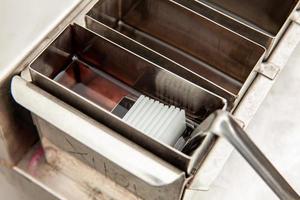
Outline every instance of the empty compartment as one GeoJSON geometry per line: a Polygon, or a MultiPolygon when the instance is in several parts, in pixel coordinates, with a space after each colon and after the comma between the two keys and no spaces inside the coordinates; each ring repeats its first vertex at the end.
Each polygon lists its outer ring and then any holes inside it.
{"type": "Polygon", "coordinates": [[[274,36],[279,32],[292,12],[297,6],[299,0],[287,0],[283,1],[279,0],[251,0],[253,1],[241,0],[197,0],[203,2],[204,2],[233,17],[240,20],[248,25],[270,34],[274,36]]]}
{"type": "MultiPolygon", "coordinates": [[[[264,54],[264,48],[236,34],[204,17],[190,8],[179,4],[174,1],[148,0],[133,0],[129,1],[115,0],[104,0],[96,4],[87,15],[86,19],[88,28],[97,31],[94,24],[95,20],[106,25],[123,34],[178,63],[198,76],[209,80],[213,84],[224,89],[236,97],[241,96],[248,84],[254,77],[253,70],[262,59],[264,54]]],[[[196,1],[194,5],[200,5],[196,1]]]]}
{"type": "Polygon", "coordinates": [[[183,154],[180,150],[194,129],[205,118],[216,109],[226,109],[226,100],[158,66],[105,38],[77,25],[71,25],[64,30],[55,41],[46,48],[30,65],[30,70],[33,82],[37,85],[99,121],[168,161],[187,171],[191,165],[198,164],[191,161],[194,155],[183,154]],[[144,104],[141,106],[137,106],[142,100],[144,104]],[[165,110],[160,112],[157,110],[165,110]]]}
{"type": "Polygon", "coordinates": [[[272,49],[275,45],[278,39],[283,32],[285,28],[288,24],[292,13],[296,8],[299,4],[299,0],[287,0],[283,1],[279,0],[254,0],[250,1],[244,0],[243,1],[237,0],[196,0],[206,6],[206,9],[211,11],[204,11],[208,14],[210,12],[212,13],[208,15],[214,15],[213,20],[229,28],[234,31],[247,37],[265,46],[268,50],[268,55],[272,49]],[[220,11],[222,14],[218,14],[220,11]]]}

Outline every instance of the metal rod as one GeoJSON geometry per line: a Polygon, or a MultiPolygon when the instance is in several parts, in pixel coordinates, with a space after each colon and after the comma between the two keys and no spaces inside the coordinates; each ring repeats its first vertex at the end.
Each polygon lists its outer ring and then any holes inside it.
{"type": "Polygon", "coordinates": [[[258,148],[254,143],[248,136],[246,132],[241,128],[228,112],[224,111],[217,111],[211,115],[213,116],[208,117],[205,123],[209,124],[208,128],[205,132],[210,133],[226,138],[235,148],[248,162],[253,168],[261,177],[265,182],[276,194],[280,199],[289,200],[299,200],[300,197],[283,177],[266,157],[258,148]]]}

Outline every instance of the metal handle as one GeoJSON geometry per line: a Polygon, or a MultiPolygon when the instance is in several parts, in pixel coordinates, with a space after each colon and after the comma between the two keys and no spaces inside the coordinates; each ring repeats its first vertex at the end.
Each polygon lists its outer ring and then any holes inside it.
{"type": "Polygon", "coordinates": [[[299,200],[300,198],[299,196],[271,163],[248,136],[246,132],[241,128],[228,112],[224,111],[217,111],[214,113],[203,122],[206,124],[208,124],[206,132],[210,133],[226,138],[235,148],[248,162],[253,168],[261,177],[265,182],[276,194],[280,199],[289,200],[299,200]]]}

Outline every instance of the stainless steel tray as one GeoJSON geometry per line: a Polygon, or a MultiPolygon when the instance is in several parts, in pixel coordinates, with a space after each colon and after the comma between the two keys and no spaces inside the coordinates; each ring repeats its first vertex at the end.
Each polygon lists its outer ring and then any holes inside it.
{"type": "MultiPolygon", "coordinates": [[[[213,99],[221,99],[225,97],[230,103],[232,98],[236,104],[246,89],[248,93],[233,114],[243,120],[241,124],[247,125],[250,119],[269,88],[270,88],[277,73],[276,66],[269,72],[267,67],[258,69],[259,73],[254,72],[260,66],[260,62],[263,56],[259,57],[258,65],[247,68],[251,72],[246,82],[242,83],[242,89],[235,95],[224,89],[222,85],[218,85],[195,73],[187,68],[152,50],[145,45],[141,45],[128,37],[90,17],[86,16],[87,25],[83,20],[86,13],[92,6],[90,5],[68,17],[55,28],[39,46],[22,62],[22,66],[27,66],[38,53],[38,57],[34,62],[45,56],[48,63],[41,60],[35,64],[46,65],[39,70],[44,73],[35,74],[34,82],[29,84],[30,78],[26,78],[26,71],[21,74],[23,78],[15,77],[12,81],[12,92],[16,101],[32,112],[46,151],[48,154],[47,144],[48,140],[62,149],[113,180],[136,195],[150,199],[156,198],[169,199],[178,199],[182,197],[183,192],[187,193],[194,189],[199,191],[199,187],[194,187],[193,183],[204,182],[209,185],[215,176],[216,166],[206,163],[223,163],[223,158],[216,154],[216,149],[223,152],[224,148],[220,148],[221,138],[214,135],[225,136],[242,153],[274,190],[278,195],[298,197],[265,159],[261,154],[255,155],[258,151],[252,143],[249,149],[249,139],[243,135],[245,134],[231,117],[227,118],[215,113],[215,119],[207,131],[206,139],[193,155],[188,156],[174,149],[163,145],[156,141],[143,136],[131,137],[137,135],[134,129],[122,132],[122,126],[119,132],[108,129],[105,125],[95,121],[78,110],[74,109],[71,105],[83,111],[91,116],[93,111],[89,113],[87,107],[83,108],[82,102],[92,104],[75,96],[78,101],[74,101],[71,92],[54,83],[51,85],[52,80],[42,74],[50,74],[48,70],[53,69],[68,56],[70,62],[72,57],[70,51],[77,51],[76,46],[71,45],[74,34],[78,31],[75,27],[102,40],[113,42],[119,48],[150,64],[150,68],[154,67],[173,72],[172,77],[183,76],[177,80],[188,79],[192,82],[209,90],[218,93],[220,97],[209,92],[213,99]],[[61,34],[62,28],[66,31],[74,29],[70,33],[72,39],[69,43],[64,39],[56,40],[44,49],[44,45],[57,38],[55,35],[61,34]],[[102,37],[82,27],[91,25],[102,37]],[[229,130],[235,130],[238,137],[232,138],[229,130]],[[77,25],[68,26],[75,21],[81,23],[81,27],[77,25]],[[61,51],[57,51],[56,45],[66,47],[61,51]],[[278,181],[284,183],[286,190],[282,189],[278,181]],[[203,178],[202,173],[208,173],[209,179],[203,178]],[[73,103],[65,104],[70,101],[63,97],[69,96],[73,103]],[[57,55],[60,59],[51,59],[52,55],[57,55]],[[55,92],[51,92],[54,87],[60,88],[55,92]],[[255,83],[250,85],[251,81],[255,76],[255,83]],[[267,165],[258,165],[262,160],[267,165]],[[206,171],[207,167],[212,166],[211,170],[206,171]],[[55,97],[44,91],[50,91],[55,97]],[[271,172],[269,177],[264,172],[271,172]],[[113,149],[112,146],[120,147],[122,148],[113,149]],[[160,166],[154,170],[153,170],[153,166],[160,166]],[[126,151],[119,150],[126,147],[126,151]],[[143,162],[144,158],[150,162],[143,162]],[[121,134],[129,139],[122,138],[121,134]],[[162,170],[167,173],[158,173],[162,170]],[[32,99],[36,100],[34,105],[32,99]],[[138,154],[138,157],[131,157],[138,154]]],[[[190,15],[198,19],[202,19],[217,29],[221,29],[253,46],[264,51],[262,47],[213,22],[213,15],[209,20],[206,15],[201,15],[191,4],[201,5],[194,1],[181,1],[165,1],[161,5],[171,3],[176,9],[183,10],[190,15]]],[[[286,44],[284,48],[280,47],[264,67],[277,65],[281,68],[298,40],[295,36],[298,28],[292,30],[282,43],[286,44]],[[291,40],[285,40],[292,34],[291,40]]],[[[215,71],[225,73],[219,68],[209,68],[221,79],[221,75],[215,71]]],[[[217,54],[208,58],[217,60],[223,51],[217,51],[217,54]]],[[[243,54],[248,55],[249,52],[243,50],[237,54],[229,54],[228,57],[243,54]]],[[[230,79],[232,75],[239,78],[235,72],[244,73],[238,70],[230,75],[226,75],[225,79],[230,79]]],[[[52,164],[57,160],[51,160],[51,156],[47,155],[47,161],[52,164]]],[[[192,53],[182,49],[179,55],[186,52],[185,56],[192,53]]],[[[68,175],[72,180],[74,172],[66,171],[68,175]]],[[[80,37],[83,42],[77,46],[84,46],[85,37],[80,37]]],[[[109,127],[118,128],[118,123],[116,119],[117,127],[110,123],[109,127]]],[[[126,1],[125,7],[134,1],[126,1]]],[[[163,45],[162,49],[167,49],[171,47],[163,45]]],[[[225,41],[233,39],[229,36],[225,41]]],[[[186,34],[189,38],[194,35],[186,34]]],[[[227,110],[232,111],[231,105],[227,110]]],[[[162,15],[167,13],[161,11],[162,15]]],[[[241,49],[237,48],[234,52],[241,49]]]]}
{"type": "MultiPolygon", "coordinates": [[[[181,169],[190,174],[200,163],[195,161],[202,160],[204,155],[202,147],[191,155],[187,155],[144,134],[125,123],[118,117],[97,104],[93,101],[73,91],[69,88],[52,79],[69,66],[75,56],[80,59],[87,62],[94,62],[93,66],[109,73],[124,82],[137,91],[169,104],[174,104],[186,110],[188,117],[194,121],[198,122],[204,119],[211,113],[219,109],[226,109],[226,100],[210,92],[192,83],[187,81],[168,71],[136,55],[128,50],[121,47],[102,36],[95,34],[88,30],[75,24],[66,28],[53,43],[52,43],[29,65],[33,83],[86,113],[111,128],[117,131],[123,135],[181,169]],[[177,89],[173,95],[172,99],[168,99],[166,88],[172,89],[173,85],[171,82],[184,86],[177,89]],[[170,85],[157,85],[159,76],[171,80],[170,85]],[[193,91],[185,96],[181,95],[187,90],[193,91]],[[116,74],[111,70],[121,71],[122,78],[119,74],[116,74]],[[103,65],[97,65],[100,61],[103,65]]],[[[210,142],[212,138],[207,138],[210,142]]]]}
{"type": "MultiPolygon", "coordinates": [[[[194,8],[199,4],[193,1],[186,1],[190,3],[181,4],[176,1],[145,0],[141,1],[136,0],[128,2],[115,0],[106,0],[98,2],[87,14],[86,21],[88,28],[97,32],[101,27],[96,24],[95,20],[127,36],[137,42],[142,44],[160,54],[180,64],[189,71],[191,71],[201,79],[205,78],[217,87],[221,88],[225,91],[233,98],[237,98],[241,97],[255,76],[254,70],[263,59],[265,50],[262,46],[250,41],[207,18],[194,8]]],[[[211,90],[212,86],[207,83],[201,86],[220,95],[224,95],[219,90],[214,88],[211,90]]],[[[178,75],[183,76],[183,72],[178,75]]]]}
{"type": "Polygon", "coordinates": [[[209,17],[216,22],[262,45],[267,48],[267,52],[266,56],[268,56],[274,47],[291,20],[293,11],[296,9],[299,4],[299,0],[288,0],[284,1],[276,0],[254,0],[250,1],[230,0],[196,0],[200,3],[199,12],[204,13],[208,17],[209,17]]]}

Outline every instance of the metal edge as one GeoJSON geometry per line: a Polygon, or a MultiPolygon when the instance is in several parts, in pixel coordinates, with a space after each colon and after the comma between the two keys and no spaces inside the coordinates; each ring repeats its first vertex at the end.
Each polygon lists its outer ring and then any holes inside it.
{"type": "MultiPolygon", "coordinates": [[[[173,155],[170,159],[166,160],[170,162],[174,165],[187,172],[187,174],[191,174],[193,170],[199,166],[200,165],[194,161],[196,160],[203,160],[202,156],[206,155],[205,150],[207,149],[205,148],[203,149],[202,145],[199,146],[199,150],[192,155],[193,156],[188,156],[179,151],[168,146],[158,141],[159,145],[161,145],[166,149],[173,153],[171,154],[173,155]],[[181,161],[177,166],[176,160],[181,160],[181,161]]],[[[36,77],[41,77],[47,81],[54,87],[56,88],[56,91],[61,91],[59,87],[55,87],[59,85],[58,84],[44,75],[32,68],[30,66],[36,60],[33,60],[29,65],[29,69],[32,75],[36,77]]],[[[226,100],[223,98],[199,86],[196,86],[202,89],[210,95],[215,96],[215,97],[220,99],[224,104],[223,110],[224,109],[226,109],[227,105],[226,100]]],[[[61,86],[59,86],[64,88],[67,92],[78,97],[80,102],[83,98],[79,96],[75,93],[67,88],[61,86]]],[[[149,62],[155,66],[159,68],[161,68],[161,67],[151,61],[149,61],[145,58],[146,61],[149,62]]],[[[98,106],[92,102],[89,101],[90,104],[95,107],[97,108],[100,106],[98,106]]],[[[171,73],[175,76],[181,79],[183,79],[182,78],[175,74],[171,72],[169,73],[171,73]]],[[[103,36],[101,36],[101,38],[105,38],[106,40],[110,41],[109,38],[107,39],[103,36]]],[[[125,48],[126,47],[121,46],[118,44],[121,48],[125,48]]],[[[97,34],[89,30],[91,32],[97,35],[99,34],[97,34]]],[[[136,52],[132,54],[136,55],[136,52]]],[[[196,84],[192,83],[190,83],[194,85],[196,84]]],[[[87,101],[89,100],[85,100],[83,101],[87,101]]],[[[130,52],[132,51],[127,50],[130,52]]],[[[113,44],[115,44],[114,41],[113,44]]]]}
{"type": "Polygon", "coordinates": [[[153,186],[166,185],[176,182],[181,179],[184,180],[185,174],[164,161],[130,142],[124,138],[113,132],[109,133],[105,132],[104,127],[67,105],[59,101],[55,102],[53,101],[54,97],[50,97],[41,90],[39,90],[33,85],[28,83],[19,77],[14,77],[12,84],[12,93],[17,102],[24,106],[32,112],[47,120],[50,124],[54,124],[62,129],[62,131],[69,133],[69,135],[89,147],[98,154],[99,153],[115,164],[128,171],[128,173],[133,174],[153,186]],[[33,98],[39,99],[39,102],[32,106],[31,100],[33,98]],[[128,149],[130,155],[126,156],[126,162],[124,162],[124,154],[128,149]],[[57,113],[64,113],[63,118],[58,118],[57,113]],[[119,148],[112,150],[110,147],[112,146],[119,148]],[[45,112],[45,107],[52,107],[45,112]],[[28,97],[29,94],[32,98],[24,98],[24,95],[28,97]],[[103,149],[106,143],[107,148],[103,149]],[[85,134],[81,134],[83,130],[85,134]],[[77,129],[79,125],[81,128],[77,129]],[[74,126],[75,123],[78,126],[74,126]],[[116,151],[113,154],[112,151],[116,151]],[[103,136],[106,138],[101,138],[103,136]],[[118,152],[121,154],[116,154],[118,152]]]}
{"type": "MultiPolygon", "coordinates": [[[[89,23],[92,23],[97,24],[97,28],[100,28],[103,33],[107,30],[111,31],[111,32],[116,34],[119,35],[127,40],[132,42],[135,46],[139,46],[142,47],[141,50],[145,51],[153,56],[157,57],[156,60],[155,60],[151,62],[156,62],[162,58],[173,64],[182,68],[194,74],[195,73],[179,64],[165,56],[155,51],[139,42],[136,41],[122,33],[117,31],[106,25],[96,20],[88,15],[85,15],[86,23],[86,27],[91,31],[99,35],[101,33],[96,32],[89,28],[89,23]]],[[[220,94],[222,94],[223,97],[214,93],[213,93],[199,84],[193,82],[188,80],[185,78],[186,80],[193,83],[202,88],[206,91],[219,97],[220,98],[225,99],[223,100],[227,99],[227,101],[232,102],[232,100],[237,96],[230,92],[215,84],[209,80],[204,77],[201,77],[200,75],[196,75],[198,76],[202,79],[218,89],[220,94]]],[[[175,74],[175,73],[164,67],[167,70],[175,74]]],[[[160,66],[160,62],[156,64],[160,66]]],[[[150,59],[146,58],[144,58],[148,60],[150,59]]]]}
{"type": "MultiPolygon", "coordinates": [[[[244,94],[247,89],[247,86],[254,80],[256,73],[256,69],[259,68],[259,64],[264,58],[266,54],[266,49],[265,47],[250,39],[236,32],[221,24],[216,22],[208,17],[203,15],[201,12],[196,12],[198,11],[191,7],[194,3],[199,4],[199,2],[178,0],[167,0],[171,3],[181,7],[204,19],[225,30],[233,34],[234,35],[239,37],[255,45],[263,51],[262,55],[260,57],[257,61],[257,62],[253,67],[244,85],[241,89],[237,95],[235,95],[236,99],[233,106],[234,108],[239,102],[239,101],[244,94]]],[[[231,95],[233,93],[228,92],[228,91],[221,87],[224,91],[231,95]]],[[[162,55],[151,49],[149,49],[157,54],[162,55]]],[[[108,27],[102,23],[97,21],[99,23],[103,26],[104,26],[108,27]]],[[[135,41],[137,43],[143,46],[145,46],[140,43],[135,41]]],[[[123,36],[128,37],[121,33],[120,33],[123,36]]],[[[93,19],[92,17],[89,18],[93,19]]],[[[227,100],[231,101],[230,99],[227,100]]]]}
{"type": "Polygon", "coordinates": [[[122,197],[127,200],[134,199],[139,199],[136,196],[102,175],[92,170],[79,161],[63,152],[53,145],[45,141],[48,151],[45,151],[43,155],[38,153],[41,148],[40,142],[33,146],[18,164],[13,168],[12,172],[21,176],[27,181],[25,187],[27,192],[32,190],[30,184],[40,188],[44,191],[38,196],[41,199],[84,199],[88,199],[107,200],[112,198],[115,199],[119,199],[122,197]],[[57,162],[47,163],[45,157],[50,157],[57,162]],[[52,198],[45,198],[51,194],[52,198]],[[32,160],[37,161],[33,164],[32,160]]]}
{"type": "MultiPolygon", "coordinates": [[[[200,191],[204,192],[209,189],[210,186],[218,176],[231,154],[234,148],[223,138],[218,138],[215,145],[211,150],[208,156],[199,169],[194,178],[189,184],[186,191],[186,196],[189,196],[188,192],[189,193],[200,191]]],[[[243,122],[245,130],[248,125],[271,88],[276,79],[272,80],[268,78],[261,74],[258,74],[251,85],[241,101],[233,113],[233,116],[239,120],[243,122]]],[[[293,22],[288,28],[269,58],[266,62],[274,64],[279,67],[280,72],[284,68],[294,50],[300,42],[300,25],[294,22],[293,22]]]]}
{"type": "Polygon", "coordinates": [[[14,122],[19,118],[20,114],[28,114],[25,112],[16,111],[17,106],[11,97],[10,84],[12,76],[21,72],[36,55],[38,52],[42,51],[45,46],[51,41],[52,36],[53,36],[72,19],[73,19],[79,11],[87,5],[91,1],[85,0],[81,1],[83,2],[78,3],[68,10],[66,10],[60,18],[53,23],[49,29],[49,31],[46,35],[42,36],[40,40],[28,51],[29,53],[17,63],[13,63],[9,68],[9,69],[0,74],[0,91],[1,95],[5,95],[5,98],[0,100],[2,106],[1,111],[1,119],[3,116],[3,120],[0,120],[1,142],[3,146],[1,149],[0,155],[5,162],[16,163],[24,154],[31,145],[37,138],[31,125],[25,124],[21,126],[16,124],[23,123],[19,119],[18,123],[14,122]],[[21,135],[19,129],[23,129],[21,132],[25,132],[25,134],[21,135]]]}

